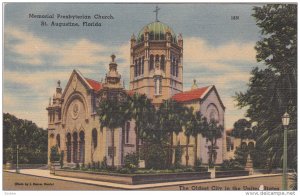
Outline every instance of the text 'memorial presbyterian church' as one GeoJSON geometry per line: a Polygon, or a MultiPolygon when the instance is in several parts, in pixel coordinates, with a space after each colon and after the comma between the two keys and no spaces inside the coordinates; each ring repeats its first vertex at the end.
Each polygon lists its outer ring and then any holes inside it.
{"type": "MultiPolygon", "coordinates": [[[[131,95],[136,92],[140,94],[145,94],[152,102],[155,106],[159,106],[163,101],[171,98],[182,103],[188,107],[193,107],[195,111],[200,111],[208,120],[215,119],[224,127],[224,118],[225,108],[214,85],[199,88],[195,82],[189,91],[183,91],[183,39],[181,33],[177,36],[171,28],[157,19],[157,13],[158,9],[156,9],[156,21],[144,26],[136,36],[132,35],[131,39],[130,54],[130,65],[127,66],[130,71],[130,89],[125,89],[121,82],[121,76],[117,70],[117,65],[114,54],[112,60],[109,64],[109,69],[104,82],[99,82],[85,77],[77,70],[73,70],[64,91],[58,82],[55,94],[47,107],[48,115],[48,156],[49,158],[51,146],[57,145],[60,151],[64,151],[64,165],[85,164],[101,161],[106,157],[108,165],[112,165],[112,156],[114,156],[114,166],[121,167],[124,163],[124,159],[127,154],[136,151],[136,145],[142,146],[142,141],[136,142],[135,124],[134,120],[126,122],[123,128],[118,128],[113,132],[105,127],[100,129],[99,117],[96,112],[96,108],[100,99],[99,97],[104,95],[108,92],[122,92],[131,95]],[[114,135],[114,140],[112,145],[111,136],[112,132],[114,135]],[[114,153],[111,153],[111,147],[114,146],[114,153]]],[[[204,164],[208,164],[208,140],[199,134],[197,139],[187,137],[183,132],[173,136],[173,143],[188,149],[183,151],[181,163],[192,166],[195,162],[195,158],[201,159],[204,164]]],[[[226,156],[225,132],[224,130],[223,137],[217,140],[217,155],[216,164],[222,163],[226,156]]]]}

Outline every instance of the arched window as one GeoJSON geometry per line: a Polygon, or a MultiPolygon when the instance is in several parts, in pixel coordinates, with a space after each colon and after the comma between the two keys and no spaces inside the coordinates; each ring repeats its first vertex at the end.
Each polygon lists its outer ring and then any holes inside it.
{"type": "Polygon", "coordinates": [[[176,63],[177,59],[174,58],[173,63],[173,69],[172,73],[173,71],[173,76],[177,75],[176,74],[176,63]]]}
{"type": "Polygon", "coordinates": [[[149,34],[149,40],[154,40],[154,33],[151,31],[149,34]]]}
{"type": "Polygon", "coordinates": [[[59,148],[60,148],[60,136],[61,135],[57,134],[56,139],[56,143],[59,148]]]}
{"type": "Polygon", "coordinates": [[[154,56],[152,55],[150,55],[150,62],[149,71],[153,70],[154,68],[154,56]]]}
{"type": "Polygon", "coordinates": [[[139,63],[138,61],[139,69],[139,75],[143,74],[142,73],[142,67],[141,58],[139,58],[139,63]]]}
{"type": "Polygon", "coordinates": [[[77,132],[74,132],[73,135],[73,162],[76,163],[78,162],[78,136],[77,132]]]}
{"type": "Polygon", "coordinates": [[[178,76],[178,59],[176,62],[176,69],[175,73],[177,74],[175,74],[177,78],[178,76]]]}
{"type": "Polygon", "coordinates": [[[159,62],[159,55],[156,55],[155,59],[155,63],[158,62],[159,62]]]}
{"type": "Polygon", "coordinates": [[[142,76],[144,73],[144,57],[142,57],[142,76]]]}
{"type": "Polygon", "coordinates": [[[71,135],[69,132],[67,135],[67,143],[66,141],[67,145],[67,162],[70,163],[71,161],[71,135]]]}
{"type": "Polygon", "coordinates": [[[97,130],[94,128],[92,131],[92,137],[93,147],[96,148],[97,146],[97,130]]]}
{"type": "Polygon", "coordinates": [[[80,138],[79,145],[79,161],[80,163],[84,163],[85,153],[85,135],[83,131],[81,131],[79,135],[79,140],[80,138]]]}
{"type": "Polygon", "coordinates": [[[165,71],[165,57],[163,54],[161,57],[160,68],[161,70],[165,71]]]}
{"type": "Polygon", "coordinates": [[[134,75],[136,78],[137,74],[137,60],[135,60],[134,71],[134,75]]]}
{"type": "Polygon", "coordinates": [[[136,63],[137,69],[137,76],[141,75],[140,74],[140,71],[139,60],[137,60],[137,65],[136,63]]]}

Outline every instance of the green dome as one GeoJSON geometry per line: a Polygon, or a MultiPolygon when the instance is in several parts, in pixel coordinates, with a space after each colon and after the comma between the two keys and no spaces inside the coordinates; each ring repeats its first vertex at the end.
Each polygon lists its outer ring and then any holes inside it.
{"type": "Polygon", "coordinates": [[[148,28],[149,34],[149,40],[166,40],[165,34],[166,34],[168,28],[170,30],[172,38],[172,41],[175,43],[177,43],[176,35],[172,29],[167,25],[159,21],[155,21],[147,25],[141,29],[139,33],[137,38],[137,42],[141,42],[144,41],[144,32],[146,28],[148,28]]]}

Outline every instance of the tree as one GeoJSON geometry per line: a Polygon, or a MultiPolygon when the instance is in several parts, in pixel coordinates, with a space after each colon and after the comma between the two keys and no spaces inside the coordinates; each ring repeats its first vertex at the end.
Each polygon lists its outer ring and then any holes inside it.
{"type": "Polygon", "coordinates": [[[155,109],[151,102],[151,100],[147,98],[147,97],[144,93],[143,95],[136,93],[134,93],[130,100],[130,109],[132,118],[135,119],[136,125],[136,152],[139,159],[139,138],[144,137],[146,137],[146,133],[147,134],[143,128],[145,125],[146,127],[145,120],[143,119],[148,119],[150,115],[152,115],[155,109]]]}
{"type": "Polygon", "coordinates": [[[168,157],[168,162],[170,166],[172,163],[173,140],[173,132],[177,135],[181,132],[183,131],[184,120],[183,115],[184,117],[185,113],[186,108],[181,104],[171,99],[165,101],[161,104],[157,113],[158,117],[158,121],[161,130],[169,135],[170,140],[169,145],[170,147],[168,157]]]}
{"type": "Polygon", "coordinates": [[[217,156],[217,150],[218,148],[217,143],[217,139],[221,138],[223,133],[223,127],[217,123],[214,119],[211,119],[206,130],[205,128],[204,131],[203,130],[202,135],[206,138],[207,138],[210,143],[210,144],[208,147],[209,161],[209,165],[210,167],[214,166],[217,156]]]}
{"type": "Polygon", "coordinates": [[[41,128],[37,127],[37,125],[31,121],[19,119],[12,115],[8,113],[3,113],[3,146],[4,152],[3,163],[10,159],[14,159],[11,161],[16,161],[16,146],[19,145],[19,163],[28,163],[32,164],[37,163],[47,163],[48,138],[47,131],[41,128]],[[12,153],[4,153],[9,151],[12,153]]]}
{"type": "Polygon", "coordinates": [[[297,138],[296,134],[297,124],[297,4],[270,4],[260,7],[254,7],[254,15],[257,25],[261,30],[262,39],[256,43],[257,61],[262,63],[265,67],[260,68],[256,67],[251,71],[251,77],[249,82],[247,91],[236,93],[236,98],[239,108],[248,107],[246,115],[253,122],[257,122],[258,138],[258,143],[261,143],[269,154],[273,166],[281,165],[283,152],[283,128],[281,122],[281,117],[286,111],[290,114],[291,118],[288,134],[288,159],[288,163],[290,167],[296,168],[297,160],[297,138]]]}
{"type": "MultiPolygon", "coordinates": [[[[188,136],[193,136],[195,141],[194,155],[194,159],[195,163],[197,160],[198,139],[198,135],[201,134],[202,134],[203,131],[208,128],[208,125],[206,120],[199,111],[198,111],[194,113],[193,108],[187,108],[186,111],[184,127],[185,127],[185,134],[188,136]]],[[[188,153],[187,151],[186,154],[188,153]]],[[[187,163],[186,164],[187,166],[187,163]]]]}
{"type": "Polygon", "coordinates": [[[112,166],[113,168],[114,166],[114,155],[115,157],[114,148],[115,148],[114,143],[114,131],[116,128],[123,127],[126,121],[130,120],[130,113],[128,101],[120,101],[116,99],[106,99],[102,100],[97,110],[98,116],[99,114],[99,120],[102,128],[105,127],[109,128],[111,131],[111,140],[112,144],[111,148],[112,166]]]}

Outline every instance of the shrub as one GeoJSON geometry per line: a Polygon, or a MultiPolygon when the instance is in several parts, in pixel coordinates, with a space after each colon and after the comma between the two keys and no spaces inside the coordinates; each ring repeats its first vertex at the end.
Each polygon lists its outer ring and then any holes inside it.
{"type": "Polygon", "coordinates": [[[130,169],[128,168],[121,168],[117,171],[122,174],[126,174],[131,173],[130,169]]]}
{"type": "Polygon", "coordinates": [[[83,162],[80,166],[80,169],[83,170],[85,169],[85,164],[83,162]]]}
{"type": "Polygon", "coordinates": [[[195,162],[195,163],[194,167],[195,171],[201,171],[202,159],[197,158],[195,162]]]}
{"type": "Polygon", "coordinates": [[[103,159],[103,161],[101,163],[101,169],[108,169],[107,159],[105,155],[103,159]]]}
{"type": "Polygon", "coordinates": [[[91,165],[92,164],[88,163],[87,168],[90,169],[91,169],[91,165]]]}
{"type": "Polygon", "coordinates": [[[139,160],[137,155],[135,154],[137,153],[130,153],[126,155],[124,161],[126,169],[127,168],[131,169],[135,167],[136,169],[138,166],[139,160]]]}
{"type": "Polygon", "coordinates": [[[76,169],[79,169],[80,167],[79,163],[76,163],[76,169]]]}
{"type": "Polygon", "coordinates": [[[58,160],[60,160],[60,155],[58,151],[58,146],[56,145],[51,147],[50,156],[50,162],[60,161],[58,160]]]}
{"type": "Polygon", "coordinates": [[[189,167],[185,168],[184,167],[183,172],[194,172],[195,170],[193,168],[189,167]]]}
{"type": "Polygon", "coordinates": [[[243,166],[237,161],[233,159],[229,159],[231,160],[224,160],[221,166],[221,170],[238,170],[243,169],[243,166]]]}
{"type": "Polygon", "coordinates": [[[165,169],[167,166],[167,162],[168,148],[164,148],[162,143],[153,143],[148,146],[148,150],[145,159],[146,157],[146,168],[151,169],[151,168],[156,169],[165,169]]]}
{"type": "Polygon", "coordinates": [[[99,160],[96,164],[96,168],[97,170],[100,169],[100,162],[99,160]]]}

